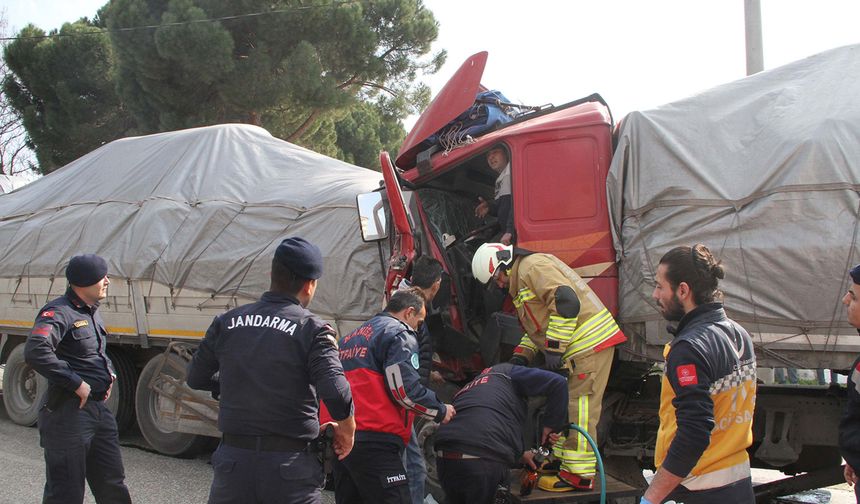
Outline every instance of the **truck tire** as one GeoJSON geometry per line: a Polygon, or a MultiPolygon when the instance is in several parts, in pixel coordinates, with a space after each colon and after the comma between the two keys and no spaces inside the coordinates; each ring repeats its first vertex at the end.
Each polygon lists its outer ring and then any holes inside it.
{"type": "Polygon", "coordinates": [[[108,347],[107,354],[112,363],[117,376],[116,380],[113,384],[110,397],[106,401],[107,407],[114,413],[120,434],[132,426],[135,419],[135,404],[134,399],[137,382],[137,371],[131,359],[123,349],[108,347]]]}
{"type": "MultiPolygon", "coordinates": [[[[137,386],[135,403],[138,423],[141,433],[152,448],[163,454],[183,458],[190,458],[212,444],[209,437],[163,430],[159,425],[159,407],[165,407],[165,401],[169,404],[173,402],[150,388],[149,384],[165,357],[174,361],[179,366],[184,367],[185,363],[179,356],[172,354],[160,354],[150,359],[141,372],[137,386]]],[[[175,376],[176,372],[166,365],[163,369],[175,376]]]]}
{"type": "Polygon", "coordinates": [[[7,413],[12,421],[22,426],[31,426],[36,424],[39,410],[44,402],[48,387],[48,380],[37,373],[30,365],[25,362],[24,356],[25,344],[20,344],[12,350],[6,363],[3,378],[3,400],[7,413]]]}
{"type": "Polygon", "coordinates": [[[425,490],[432,495],[437,502],[444,503],[445,501],[444,494],[438,476],[436,465],[436,455],[434,450],[435,434],[439,424],[420,416],[415,419],[414,427],[418,444],[423,454],[427,472],[426,485],[425,490]]]}

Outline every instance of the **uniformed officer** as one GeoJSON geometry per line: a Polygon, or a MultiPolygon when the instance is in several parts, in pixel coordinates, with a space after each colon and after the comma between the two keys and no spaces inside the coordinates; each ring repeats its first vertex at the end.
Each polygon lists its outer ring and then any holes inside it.
{"type": "Polygon", "coordinates": [[[41,309],[26,343],[25,358],[27,363],[49,380],[47,403],[40,409],[38,423],[46,464],[46,480],[43,503],[83,503],[85,479],[99,504],[126,503],[132,502],[124,482],[124,472],[118,440],[117,424],[113,415],[103,402],[109,395],[116,375],[106,353],[106,329],[98,310],[100,300],[106,298],[109,281],[107,276],[108,266],[105,260],[97,255],[87,254],[73,257],[66,268],[66,275],[69,285],[64,295],[52,300],[41,309]]]}
{"type": "Polygon", "coordinates": [[[568,394],[566,380],[555,372],[503,363],[486,369],[458,392],[452,402],[458,414],[450,423],[440,426],[435,436],[436,460],[440,480],[448,504],[479,504],[492,502],[499,485],[509,486],[510,468],[520,461],[536,469],[531,451],[524,452],[522,433],[525,427],[529,396],[543,396],[547,397],[545,414],[542,419],[541,444],[553,439],[550,434],[560,431],[565,425],[568,394]]]}
{"type": "Polygon", "coordinates": [[[343,459],[352,448],[355,427],[351,391],[338,358],[335,330],[305,308],[311,301],[323,269],[322,254],[316,246],[299,237],[284,239],[277,248],[272,262],[271,287],[259,301],[233,309],[215,318],[189,365],[187,383],[192,388],[220,393],[219,429],[223,432],[221,443],[212,457],[214,476],[208,503],[213,504],[236,503],[284,504],[319,503],[325,474],[312,442],[319,436],[318,401],[324,399],[334,419],[334,452],[343,459]]]}
{"type": "MultiPolygon", "coordinates": [[[[860,356],[853,364],[847,385],[848,397],[839,430],[839,445],[842,456],[846,462],[844,470],[844,476],[847,483],[854,488],[856,500],[860,504],[860,485],[858,485],[858,471],[860,471],[860,356]]],[[[847,309],[847,321],[860,332],[860,265],[856,265],[849,272],[852,282],[842,300],[847,309]]]]}
{"type": "MultiPolygon", "coordinates": [[[[348,379],[355,393],[357,429],[355,447],[350,456],[334,463],[335,495],[337,504],[407,504],[411,502],[407,476],[402,463],[401,453],[411,436],[413,417],[418,414],[439,422],[448,422],[455,414],[454,408],[439,401],[434,392],[421,385],[417,371],[420,367],[415,332],[426,315],[425,300],[418,289],[413,287],[393,293],[385,310],[342,339],[339,353],[348,379]]],[[[324,408],[323,417],[328,416],[324,408]]]]}
{"type": "MultiPolygon", "coordinates": [[[[547,369],[567,370],[570,401],[568,411],[569,420],[584,428],[597,443],[597,425],[601,414],[602,402],[613,360],[614,347],[627,340],[610,313],[583,278],[554,255],[533,252],[499,243],[486,243],[477,249],[472,262],[473,276],[483,284],[492,280],[510,295],[525,333],[516,349],[511,362],[524,365],[530,364],[538,356],[542,356],[547,369]]],[[[568,438],[563,437],[553,448],[553,454],[561,462],[559,474],[541,476],[538,485],[543,490],[559,492],[593,489],[596,457],[584,435],[572,432],[568,438]]]]}

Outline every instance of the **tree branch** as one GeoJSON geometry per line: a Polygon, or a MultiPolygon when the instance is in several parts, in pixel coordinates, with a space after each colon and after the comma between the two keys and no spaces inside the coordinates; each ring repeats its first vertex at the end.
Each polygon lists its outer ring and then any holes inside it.
{"type": "Polygon", "coordinates": [[[318,109],[314,109],[302,124],[286,138],[287,141],[295,143],[298,138],[302,136],[316,119],[319,115],[321,111],[318,109]]]}

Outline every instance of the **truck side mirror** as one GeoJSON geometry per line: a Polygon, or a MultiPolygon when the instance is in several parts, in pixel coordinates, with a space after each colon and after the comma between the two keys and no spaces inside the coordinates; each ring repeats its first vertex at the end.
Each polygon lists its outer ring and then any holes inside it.
{"type": "Polygon", "coordinates": [[[371,192],[357,195],[356,199],[359,217],[362,239],[366,242],[381,240],[388,237],[386,218],[382,195],[380,192],[371,192]]]}

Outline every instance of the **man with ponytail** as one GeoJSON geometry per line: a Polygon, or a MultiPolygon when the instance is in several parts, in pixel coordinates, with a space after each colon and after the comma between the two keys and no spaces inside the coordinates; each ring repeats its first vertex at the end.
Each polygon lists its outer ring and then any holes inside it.
{"type": "Polygon", "coordinates": [[[656,272],[656,285],[652,296],[665,319],[678,325],[668,328],[674,339],[663,349],[666,363],[661,392],[660,419],[655,455],[656,474],[641,500],[642,504],[658,504],[670,499],[687,504],[734,502],[754,502],[747,448],[752,442],[752,426],[756,389],[756,362],[752,341],[747,331],[726,316],[717,283],[725,276],[724,268],[703,244],[673,248],[662,257],[656,272]]]}

